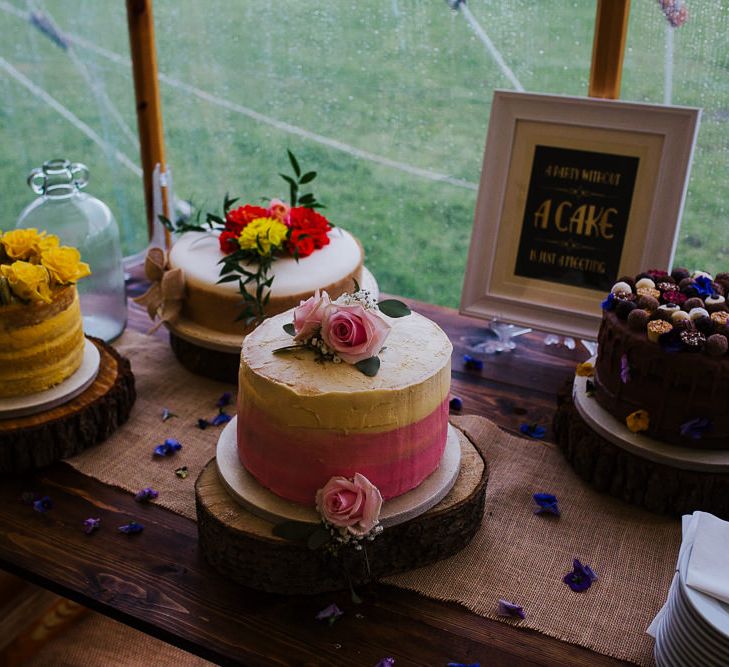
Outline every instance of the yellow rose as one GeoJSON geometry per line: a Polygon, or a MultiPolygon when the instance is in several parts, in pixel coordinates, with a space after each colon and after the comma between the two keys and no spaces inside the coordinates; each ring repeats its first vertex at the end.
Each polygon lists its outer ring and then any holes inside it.
{"type": "Polygon", "coordinates": [[[650,425],[650,419],[647,411],[641,409],[629,414],[626,418],[626,425],[631,432],[636,433],[647,431],[650,425]]]}
{"type": "Polygon", "coordinates": [[[0,269],[3,275],[8,281],[10,288],[17,298],[35,302],[42,301],[46,303],[51,303],[48,272],[43,266],[23,261],[16,261],[11,265],[6,264],[0,265],[0,269]]]}
{"type": "Polygon", "coordinates": [[[38,249],[41,254],[48,249],[58,247],[60,242],[58,236],[51,234],[45,235],[47,233],[43,232],[40,239],[38,243],[38,249]]]}
{"type": "Polygon", "coordinates": [[[580,377],[592,377],[594,374],[594,367],[592,363],[586,361],[581,363],[577,365],[576,370],[576,375],[580,377]]]}
{"type": "Polygon", "coordinates": [[[238,241],[241,249],[248,250],[246,249],[256,250],[263,255],[269,255],[272,249],[278,249],[282,247],[288,235],[288,228],[278,220],[273,218],[258,218],[253,220],[244,227],[239,237],[238,241]]]}
{"type": "Polygon", "coordinates": [[[86,276],[90,275],[91,272],[88,264],[80,261],[80,252],[75,248],[64,246],[52,246],[43,251],[41,257],[41,264],[47,269],[50,276],[53,281],[60,284],[67,284],[74,283],[86,276]]]}
{"type": "Polygon", "coordinates": [[[45,235],[45,231],[39,234],[37,229],[31,228],[27,229],[22,229],[12,230],[4,233],[0,239],[6,253],[10,259],[19,260],[32,260],[37,259],[40,252],[40,243],[45,235]]]}

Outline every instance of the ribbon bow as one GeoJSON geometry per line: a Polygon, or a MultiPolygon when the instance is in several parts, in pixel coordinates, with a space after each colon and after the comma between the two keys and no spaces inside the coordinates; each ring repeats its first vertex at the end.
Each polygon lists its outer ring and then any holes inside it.
{"type": "Polygon", "coordinates": [[[163,323],[170,322],[174,324],[180,316],[185,290],[185,280],[183,271],[179,268],[171,269],[167,268],[167,259],[165,251],[160,248],[154,247],[149,249],[145,261],[145,274],[151,283],[150,288],[142,296],[134,298],[134,302],[145,307],[151,320],[159,319],[149,331],[150,334],[157,330],[163,323]]]}

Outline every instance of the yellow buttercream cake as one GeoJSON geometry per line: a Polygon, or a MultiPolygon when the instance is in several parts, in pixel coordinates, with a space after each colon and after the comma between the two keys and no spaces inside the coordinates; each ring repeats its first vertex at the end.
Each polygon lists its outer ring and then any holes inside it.
{"type": "Polygon", "coordinates": [[[0,399],[32,394],[46,390],[62,382],[76,372],[83,359],[85,343],[76,280],[90,274],[88,265],[80,261],[77,249],[60,246],[57,237],[32,229],[7,232],[0,236],[0,399]]]}

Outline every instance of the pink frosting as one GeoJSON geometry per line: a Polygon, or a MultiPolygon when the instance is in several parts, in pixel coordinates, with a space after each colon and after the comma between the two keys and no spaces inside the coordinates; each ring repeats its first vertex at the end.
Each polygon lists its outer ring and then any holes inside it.
{"type": "Polygon", "coordinates": [[[448,422],[448,399],[433,412],[418,422],[382,433],[338,433],[330,431],[292,429],[275,425],[267,415],[249,405],[238,406],[238,452],[243,465],[265,486],[281,497],[311,506],[315,503],[316,492],[335,476],[352,477],[357,473],[363,475],[377,487],[385,500],[412,490],[438,467],[445,447],[448,422]]]}

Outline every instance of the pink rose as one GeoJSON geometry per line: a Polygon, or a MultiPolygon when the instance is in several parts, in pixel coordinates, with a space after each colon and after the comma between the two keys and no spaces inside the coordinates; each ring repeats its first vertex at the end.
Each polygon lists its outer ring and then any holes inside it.
{"type": "Polygon", "coordinates": [[[377,523],[382,505],[382,498],[378,489],[363,475],[356,473],[352,480],[339,476],[332,477],[323,488],[318,490],[316,494],[316,504],[317,510],[326,522],[336,527],[345,528],[354,535],[363,536],[370,532],[377,523]]]}
{"type": "Polygon", "coordinates": [[[289,220],[289,216],[290,206],[281,200],[277,199],[271,199],[267,214],[271,217],[276,219],[290,227],[289,220]]]}
{"type": "Polygon", "coordinates": [[[321,324],[321,335],[326,345],[340,357],[346,363],[353,364],[377,355],[389,333],[391,326],[373,311],[365,310],[360,304],[344,305],[329,304],[325,309],[321,324]]]}
{"type": "Polygon", "coordinates": [[[294,326],[295,334],[294,341],[297,342],[305,341],[317,332],[320,328],[322,324],[322,319],[325,308],[330,304],[330,299],[326,291],[320,294],[318,288],[314,295],[305,301],[301,301],[300,305],[294,309],[294,326]]]}

